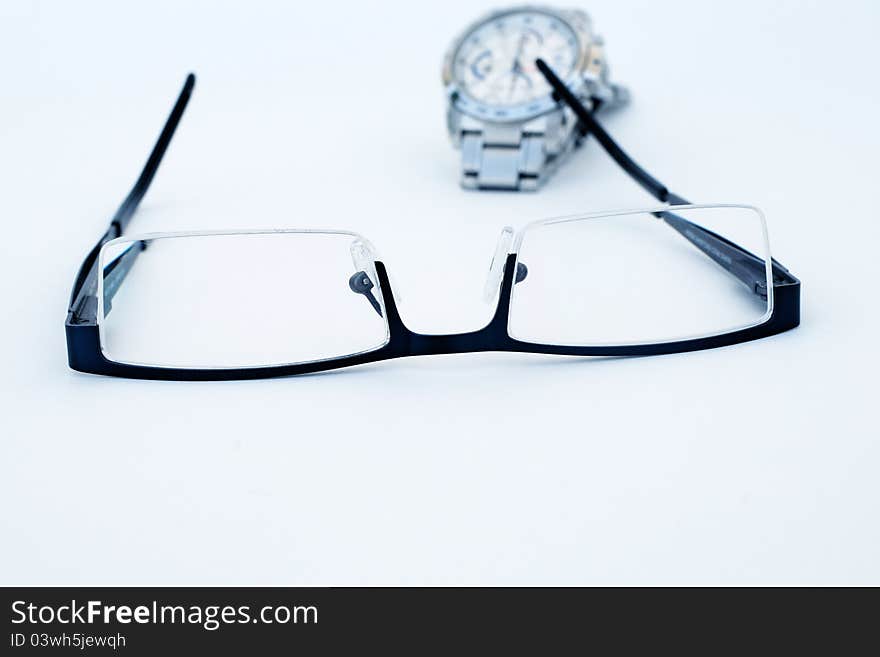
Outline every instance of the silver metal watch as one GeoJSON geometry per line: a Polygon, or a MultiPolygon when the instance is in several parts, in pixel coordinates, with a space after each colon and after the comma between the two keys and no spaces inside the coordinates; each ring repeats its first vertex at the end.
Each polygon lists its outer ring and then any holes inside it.
{"type": "Polygon", "coordinates": [[[590,109],[608,108],[626,103],[629,95],[625,88],[609,82],[609,72],[601,38],[593,33],[589,16],[581,10],[563,10],[537,6],[521,6],[492,12],[470,25],[455,39],[446,56],[443,69],[443,78],[448,100],[448,128],[453,145],[461,150],[461,185],[470,189],[537,190],[579,142],[580,136],[572,110],[554,100],[550,86],[535,66],[535,59],[542,58],[590,109]]]}

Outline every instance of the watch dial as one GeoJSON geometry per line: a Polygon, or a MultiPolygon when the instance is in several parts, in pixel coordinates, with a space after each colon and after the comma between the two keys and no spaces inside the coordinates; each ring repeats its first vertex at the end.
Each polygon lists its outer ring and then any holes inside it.
{"type": "Polygon", "coordinates": [[[529,10],[504,14],[479,25],[465,36],[453,58],[454,76],[459,88],[473,100],[495,107],[513,107],[549,94],[552,90],[534,64],[536,58],[543,58],[563,80],[570,75],[577,63],[580,49],[577,36],[569,25],[553,14],[529,10]]]}

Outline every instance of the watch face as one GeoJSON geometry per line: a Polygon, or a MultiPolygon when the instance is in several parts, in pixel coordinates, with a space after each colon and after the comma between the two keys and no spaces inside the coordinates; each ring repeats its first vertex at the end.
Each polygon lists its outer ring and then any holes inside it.
{"type": "Polygon", "coordinates": [[[562,79],[566,79],[576,68],[580,55],[580,43],[573,29],[558,16],[538,10],[519,10],[496,16],[478,25],[463,38],[452,60],[453,78],[459,90],[485,109],[500,110],[522,106],[551,95],[551,88],[535,66],[535,60],[542,57],[562,79]]]}

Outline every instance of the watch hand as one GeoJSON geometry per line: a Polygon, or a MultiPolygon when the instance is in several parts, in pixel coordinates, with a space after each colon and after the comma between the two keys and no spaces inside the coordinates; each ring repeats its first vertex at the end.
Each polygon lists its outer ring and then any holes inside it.
{"type": "Polygon", "coordinates": [[[526,39],[525,31],[521,36],[513,59],[512,72],[516,73],[517,71],[521,69],[520,60],[525,43],[526,39]]]}
{"type": "Polygon", "coordinates": [[[508,94],[508,102],[513,96],[517,80],[522,74],[522,69],[520,61],[527,36],[525,32],[521,36],[513,59],[511,71],[512,78],[508,94]]]}
{"type": "Polygon", "coordinates": [[[512,99],[518,77],[518,76],[515,70],[511,78],[511,82],[508,93],[508,103],[512,99]]]}

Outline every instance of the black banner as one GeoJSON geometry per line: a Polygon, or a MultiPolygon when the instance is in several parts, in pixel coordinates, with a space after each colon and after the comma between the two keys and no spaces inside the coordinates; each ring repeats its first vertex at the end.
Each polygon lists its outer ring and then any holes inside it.
{"type": "Polygon", "coordinates": [[[274,588],[5,588],[3,654],[121,653],[132,655],[214,653],[307,654],[347,654],[366,651],[409,655],[440,650],[451,654],[508,651],[563,655],[611,647],[616,652],[693,646],[708,652],[736,647],[750,653],[757,648],[789,652],[797,643],[840,653],[846,645],[858,646],[876,620],[877,590],[845,589],[662,589],[274,588]]]}

